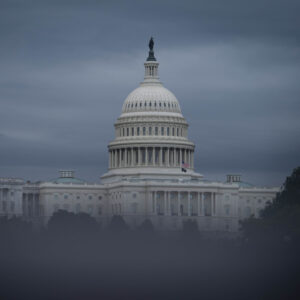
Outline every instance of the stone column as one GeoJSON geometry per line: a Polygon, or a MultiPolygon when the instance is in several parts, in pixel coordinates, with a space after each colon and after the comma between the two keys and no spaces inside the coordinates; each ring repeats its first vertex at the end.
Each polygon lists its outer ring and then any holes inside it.
{"type": "Polygon", "coordinates": [[[188,216],[191,216],[191,204],[190,197],[190,193],[189,191],[187,197],[188,195],[188,216]]]}
{"type": "Polygon", "coordinates": [[[154,214],[157,215],[157,193],[155,190],[154,195],[154,214]]]}
{"type": "Polygon", "coordinates": [[[133,168],[134,164],[134,149],[132,146],[131,151],[131,165],[133,168]]]}
{"type": "Polygon", "coordinates": [[[110,170],[111,166],[111,152],[109,149],[109,158],[108,167],[110,170]]]}
{"type": "Polygon", "coordinates": [[[197,215],[200,216],[201,214],[201,207],[200,198],[200,194],[198,191],[197,196],[197,215]]]}
{"type": "Polygon", "coordinates": [[[167,192],[164,192],[164,215],[167,215],[167,192]]]}
{"type": "Polygon", "coordinates": [[[212,196],[213,200],[213,215],[216,215],[216,194],[214,191],[212,194],[213,198],[212,196]]]}
{"type": "Polygon", "coordinates": [[[167,207],[168,215],[171,215],[171,209],[170,196],[170,192],[167,192],[167,207]]]}
{"type": "Polygon", "coordinates": [[[122,163],[121,157],[122,153],[121,152],[121,148],[117,151],[119,151],[119,163],[118,167],[121,167],[122,163]]]}
{"type": "Polygon", "coordinates": [[[183,158],[182,160],[183,156],[182,157],[183,152],[182,154],[183,149],[179,148],[179,152],[180,158],[179,166],[181,166],[182,162],[183,158]]]}
{"type": "Polygon", "coordinates": [[[124,153],[124,165],[126,168],[128,163],[127,158],[127,148],[125,148],[124,153]]]}
{"type": "Polygon", "coordinates": [[[155,163],[155,147],[152,147],[152,164],[154,167],[155,163]]]}
{"type": "Polygon", "coordinates": [[[180,192],[178,192],[178,198],[177,196],[178,202],[178,216],[181,216],[181,205],[180,192]]]}
{"type": "Polygon", "coordinates": [[[118,156],[117,157],[118,153],[116,149],[114,151],[114,167],[117,168],[117,164],[118,156]]]}
{"type": "Polygon", "coordinates": [[[175,168],[176,164],[176,148],[173,148],[173,165],[175,168]]]}
{"type": "Polygon", "coordinates": [[[148,147],[145,147],[145,164],[147,167],[148,163],[148,147]]]}
{"type": "Polygon", "coordinates": [[[213,216],[214,215],[215,207],[214,202],[215,204],[214,197],[214,193],[212,192],[210,193],[211,205],[211,215],[213,216]]]}
{"type": "Polygon", "coordinates": [[[111,156],[110,163],[110,167],[113,168],[114,161],[112,160],[114,159],[113,156],[113,151],[111,150],[110,152],[111,156]]]}
{"type": "Polygon", "coordinates": [[[158,148],[160,149],[159,152],[159,166],[162,166],[162,154],[163,148],[162,147],[158,148]]]}
{"type": "Polygon", "coordinates": [[[141,152],[141,148],[139,146],[138,149],[138,165],[140,166],[142,162],[141,152]]]}
{"type": "Polygon", "coordinates": [[[23,194],[22,205],[22,210],[25,217],[27,216],[27,194],[25,193],[23,194]]]}

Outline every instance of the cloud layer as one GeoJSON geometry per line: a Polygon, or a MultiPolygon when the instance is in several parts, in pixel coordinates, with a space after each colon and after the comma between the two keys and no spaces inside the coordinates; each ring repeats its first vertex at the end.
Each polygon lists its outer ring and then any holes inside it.
{"type": "Polygon", "coordinates": [[[245,180],[258,184],[279,185],[300,161],[299,85],[300,71],[300,23],[297,13],[300,7],[297,1],[211,1],[168,1],[1,1],[0,10],[0,176],[18,176],[34,180],[55,177],[58,168],[71,168],[77,170],[78,176],[94,181],[107,169],[107,145],[114,135],[113,124],[120,113],[123,102],[127,95],[143,78],[143,63],[146,57],[148,39],[152,34],[155,39],[155,52],[160,64],[160,76],[165,86],[174,92],[190,125],[189,136],[196,144],[196,169],[210,178],[221,179],[228,172],[242,173],[245,180]]]}

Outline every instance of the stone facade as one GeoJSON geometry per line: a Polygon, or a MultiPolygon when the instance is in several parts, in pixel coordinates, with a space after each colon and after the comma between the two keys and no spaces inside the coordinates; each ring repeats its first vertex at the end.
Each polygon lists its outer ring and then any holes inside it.
{"type": "Polygon", "coordinates": [[[207,232],[223,232],[238,233],[239,221],[252,215],[259,217],[259,213],[268,202],[272,202],[280,188],[261,188],[242,182],[240,175],[227,175],[227,182],[209,182],[194,170],[194,143],[188,139],[188,124],[181,112],[179,103],[173,93],[164,88],[158,77],[158,63],[154,57],[145,63],[145,80],[125,99],[121,114],[115,124],[115,138],[108,146],[109,155],[108,172],[101,177],[102,184],[90,184],[75,177],[72,171],[61,171],[60,177],[49,182],[25,183],[21,180],[0,179],[0,215],[22,215],[25,219],[32,220],[46,224],[55,211],[62,209],[75,213],[82,212],[88,213],[105,225],[113,215],[122,215],[128,224],[133,227],[140,225],[144,220],[149,219],[158,230],[180,230],[185,220],[192,219],[196,221],[200,230],[207,232]]]}

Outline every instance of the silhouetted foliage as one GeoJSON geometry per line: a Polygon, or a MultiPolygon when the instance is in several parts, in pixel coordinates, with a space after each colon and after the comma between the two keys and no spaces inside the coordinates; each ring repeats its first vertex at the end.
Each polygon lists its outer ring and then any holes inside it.
{"type": "Polygon", "coordinates": [[[147,220],[144,220],[138,228],[138,229],[140,232],[149,233],[153,233],[154,231],[154,227],[152,223],[149,219],[145,219],[147,220]]]}
{"type": "Polygon", "coordinates": [[[1,239],[5,238],[10,239],[16,238],[20,238],[25,236],[31,234],[32,230],[32,225],[18,217],[14,217],[10,218],[6,217],[1,217],[0,220],[0,235],[1,239]]]}
{"type": "Polygon", "coordinates": [[[81,213],[75,214],[71,212],[68,212],[64,210],[59,210],[53,214],[53,215],[50,219],[47,226],[48,232],[54,236],[58,237],[60,236],[67,237],[68,235],[75,236],[88,236],[97,232],[99,228],[99,225],[94,218],[89,215],[85,213],[81,213]]]}
{"type": "Polygon", "coordinates": [[[199,233],[197,222],[194,220],[189,219],[183,222],[183,228],[182,230],[184,235],[194,235],[199,233]]]}
{"type": "Polygon", "coordinates": [[[0,252],[11,252],[16,250],[21,247],[23,250],[33,242],[33,232],[32,225],[18,217],[6,218],[8,217],[0,217],[0,239],[1,243],[0,252]]]}
{"type": "Polygon", "coordinates": [[[116,233],[123,233],[129,230],[129,228],[127,224],[125,222],[122,216],[118,215],[114,215],[111,219],[108,229],[109,229],[109,231],[116,233]]]}
{"type": "Polygon", "coordinates": [[[261,213],[261,217],[257,219],[253,217],[250,218],[241,222],[241,228],[246,238],[250,241],[254,241],[262,243],[267,243],[274,242],[287,244],[292,243],[295,245],[300,243],[300,166],[293,171],[292,175],[287,178],[280,193],[278,193],[273,203],[269,203],[261,213]]]}

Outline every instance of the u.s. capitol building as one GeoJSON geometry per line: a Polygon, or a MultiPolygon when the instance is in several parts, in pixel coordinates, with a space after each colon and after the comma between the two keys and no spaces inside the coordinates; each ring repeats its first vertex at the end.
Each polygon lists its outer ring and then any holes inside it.
{"type": "Polygon", "coordinates": [[[238,232],[239,220],[253,215],[259,218],[259,212],[266,204],[274,199],[279,188],[261,188],[242,182],[240,175],[228,175],[225,182],[213,182],[205,180],[203,176],[194,170],[194,143],[188,139],[188,124],[181,111],[179,103],[175,95],[163,86],[158,77],[158,64],[153,51],[153,39],[149,44],[149,55],[145,63],[145,77],[140,86],[130,93],[124,101],[122,112],[115,124],[115,138],[108,146],[109,155],[108,170],[101,178],[101,184],[91,184],[76,178],[73,171],[65,170],[60,172],[60,177],[47,182],[27,183],[20,179],[0,178],[0,216],[21,216],[28,220],[46,224],[55,211],[62,209],[76,213],[87,212],[105,225],[113,215],[121,215],[130,226],[134,227],[139,225],[148,218],[158,230],[180,230],[185,220],[191,219],[197,222],[199,230],[214,232],[238,232]]]}

